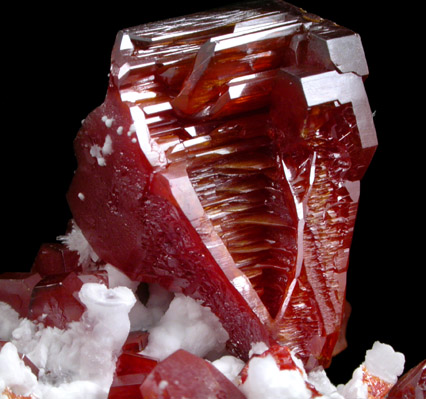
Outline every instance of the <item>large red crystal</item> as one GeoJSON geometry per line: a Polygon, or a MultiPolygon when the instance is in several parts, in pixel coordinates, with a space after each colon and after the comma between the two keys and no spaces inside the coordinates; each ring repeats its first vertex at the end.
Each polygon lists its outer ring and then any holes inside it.
{"type": "Polygon", "coordinates": [[[362,82],[368,73],[359,36],[353,32],[278,0],[267,0],[130,28],[119,32],[113,51],[109,87],[105,102],[86,118],[75,142],[78,167],[68,193],[68,201],[75,221],[99,257],[121,269],[134,280],[159,283],[171,291],[180,292],[200,300],[218,316],[230,337],[228,350],[246,360],[252,343],[277,341],[294,349],[309,368],[319,364],[328,365],[339,339],[345,302],[346,271],[359,194],[359,184],[377,145],[371,113],[362,82]]]}

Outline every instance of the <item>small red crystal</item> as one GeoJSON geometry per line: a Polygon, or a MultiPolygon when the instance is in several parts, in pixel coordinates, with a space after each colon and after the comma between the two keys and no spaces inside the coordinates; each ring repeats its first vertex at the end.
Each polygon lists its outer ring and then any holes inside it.
{"type": "Polygon", "coordinates": [[[31,271],[39,273],[42,276],[61,274],[77,270],[81,270],[81,266],[79,264],[79,256],[77,252],[69,250],[65,245],[58,243],[44,243],[40,248],[34,261],[31,271]]]}
{"type": "Polygon", "coordinates": [[[124,352],[119,356],[116,364],[116,368],[112,385],[110,389],[108,399],[116,399],[127,398],[131,399],[142,398],[140,390],[141,385],[144,381],[149,373],[155,368],[158,362],[139,354],[135,353],[124,352]]]}
{"type": "Polygon", "coordinates": [[[64,329],[69,322],[79,320],[85,309],[84,305],[80,302],[77,295],[81,288],[83,283],[74,272],[64,274],[52,275],[44,278],[35,286],[33,290],[28,318],[41,321],[47,326],[64,329]]]}
{"type": "MultiPolygon", "coordinates": [[[[263,358],[267,356],[272,356],[276,363],[279,370],[293,370],[297,371],[303,375],[304,371],[297,365],[289,348],[285,346],[274,344],[264,352],[253,356],[263,358]]],[[[249,361],[245,366],[240,373],[241,381],[243,383],[247,380],[250,364],[249,361]]],[[[317,391],[313,385],[306,381],[305,380],[306,388],[311,391],[313,397],[321,396],[321,394],[317,391]]]]}
{"type": "Polygon", "coordinates": [[[131,331],[125,343],[121,349],[125,352],[129,352],[136,353],[140,352],[146,347],[148,343],[149,333],[145,331],[131,331]]]}
{"type": "Polygon", "coordinates": [[[212,365],[207,361],[189,353],[183,350],[179,350],[158,364],[146,378],[140,389],[143,398],[174,399],[180,399],[184,397],[195,399],[203,399],[207,398],[216,399],[242,399],[245,397],[237,387],[212,365]]]}
{"type": "Polygon", "coordinates": [[[33,289],[41,279],[40,273],[4,273],[0,275],[0,301],[9,304],[15,311],[19,313],[20,317],[27,317],[33,289]]]}

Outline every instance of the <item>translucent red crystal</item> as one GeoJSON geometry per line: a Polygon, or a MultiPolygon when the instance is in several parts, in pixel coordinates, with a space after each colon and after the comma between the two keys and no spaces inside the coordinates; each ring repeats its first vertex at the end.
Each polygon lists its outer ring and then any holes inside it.
{"type": "Polygon", "coordinates": [[[124,351],[118,358],[116,365],[116,369],[112,385],[109,392],[108,399],[131,398],[135,399],[138,398],[142,398],[140,390],[141,385],[149,374],[156,366],[158,362],[153,359],[148,358],[140,354],[128,352],[124,351]]]}
{"type": "Polygon", "coordinates": [[[131,331],[124,345],[123,346],[123,351],[136,353],[140,352],[147,346],[148,342],[149,333],[145,331],[131,331]]]}
{"type": "Polygon", "coordinates": [[[8,273],[10,272],[0,274],[0,301],[8,304],[22,317],[27,317],[33,289],[41,279],[41,276],[37,273],[8,273]]]}
{"type": "Polygon", "coordinates": [[[53,326],[64,329],[69,322],[79,320],[85,309],[84,305],[79,301],[77,296],[83,284],[76,274],[72,272],[70,273],[62,274],[46,277],[39,282],[34,288],[32,295],[31,303],[28,316],[31,320],[41,320],[45,325],[53,327],[53,326]]]}
{"type": "Polygon", "coordinates": [[[244,399],[245,397],[241,391],[209,362],[183,350],[179,350],[158,364],[147,377],[140,387],[140,391],[143,398],[174,399],[179,399],[185,397],[193,399],[203,399],[207,398],[218,399],[244,399]]]}
{"type": "Polygon", "coordinates": [[[346,273],[359,193],[359,182],[368,166],[377,144],[372,118],[363,83],[368,71],[359,36],[351,31],[278,0],[267,0],[135,27],[119,31],[113,51],[109,87],[105,102],[86,118],[75,142],[78,166],[67,197],[75,221],[99,257],[121,269],[134,280],[159,283],[171,291],[180,292],[200,300],[218,316],[230,336],[228,350],[246,360],[252,342],[278,342],[294,349],[309,368],[321,364],[327,366],[334,352],[342,349],[341,325],[344,316],[346,273]]]}
{"type": "Polygon", "coordinates": [[[34,287],[31,294],[31,300],[29,306],[28,319],[40,321],[46,326],[65,329],[68,323],[79,320],[86,309],[80,300],[78,294],[84,283],[100,283],[108,286],[108,276],[106,270],[98,270],[95,268],[83,268],[79,261],[79,256],[76,251],[72,251],[62,244],[43,244],[40,249],[33,265],[32,271],[40,272],[44,277],[34,287]]]}

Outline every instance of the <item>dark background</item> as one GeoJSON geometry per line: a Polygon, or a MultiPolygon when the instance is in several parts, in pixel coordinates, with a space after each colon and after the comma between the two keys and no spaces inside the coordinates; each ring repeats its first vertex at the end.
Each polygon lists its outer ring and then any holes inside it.
{"type": "MultiPolygon", "coordinates": [[[[366,86],[379,140],[379,147],[362,184],[360,205],[353,242],[347,289],[347,296],[354,309],[348,327],[349,348],[335,359],[328,373],[334,383],[346,382],[364,357],[365,352],[377,340],[389,344],[406,355],[407,369],[426,358],[424,339],[425,308],[424,283],[425,256],[424,251],[425,198],[423,192],[425,113],[424,98],[416,96],[424,89],[422,53],[424,45],[416,10],[392,6],[378,6],[374,2],[363,0],[355,2],[297,0],[294,4],[355,31],[361,35],[370,71],[366,86]]],[[[64,233],[70,214],[64,197],[76,166],[72,146],[74,137],[86,115],[103,101],[107,86],[110,54],[117,30],[147,22],[191,13],[231,3],[227,1],[206,0],[192,5],[179,2],[145,2],[117,2],[110,5],[86,6],[64,2],[59,6],[21,6],[17,3],[3,13],[1,50],[2,84],[1,152],[3,229],[1,269],[9,271],[25,271],[29,269],[41,243],[55,241],[56,236],[64,233]]]]}

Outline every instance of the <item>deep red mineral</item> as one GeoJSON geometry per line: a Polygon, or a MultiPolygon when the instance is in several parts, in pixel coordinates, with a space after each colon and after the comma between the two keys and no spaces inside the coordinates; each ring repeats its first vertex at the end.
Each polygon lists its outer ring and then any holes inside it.
{"type": "Polygon", "coordinates": [[[406,372],[391,389],[387,396],[387,399],[424,399],[426,396],[426,359],[420,363],[416,366],[406,372]]]}
{"type": "Polygon", "coordinates": [[[343,318],[348,258],[359,195],[359,184],[377,145],[374,126],[363,83],[368,71],[359,36],[351,31],[278,0],[266,0],[130,28],[119,32],[113,51],[109,85],[105,102],[86,118],[75,141],[78,166],[68,194],[68,201],[75,221],[99,257],[124,271],[134,280],[159,283],[173,292],[180,292],[200,300],[218,316],[230,337],[228,350],[246,360],[252,343],[277,341],[297,351],[308,369],[318,364],[327,366],[336,350],[343,318]]]}
{"type": "Polygon", "coordinates": [[[179,350],[158,364],[151,372],[140,387],[142,398],[177,399],[183,398],[200,399],[208,398],[215,399],[245,399],[244,394],[229,380],[211,364],[207,361],[183,350],[179,350]]]}

